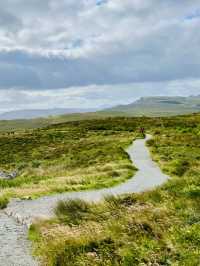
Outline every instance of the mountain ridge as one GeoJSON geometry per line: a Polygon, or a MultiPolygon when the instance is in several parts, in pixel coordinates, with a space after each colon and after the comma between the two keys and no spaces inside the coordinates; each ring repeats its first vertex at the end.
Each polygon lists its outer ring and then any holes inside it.
{"type": "Polygon", "coordinates": [[[84,113],[97,111],[97,107],[96,109],[92,108],[85,109],[83,108],[54,108],[50,109],[30,109],[16,110],[5,112],[0,114],[0,120],[6,120],[25,119],[30,119],[46,117],[53,116],[68,114],[79,113],[84,113]]]}
{"type": "Polygon", "coordinates": [[[104,112],[110,112],[115,113],[115,112],[119,113],[120,112],[126,115],[131,116],[140,116],[144,115],[148,116],[161,116],[186,114],[191,113],[200,112],[200,95],[196,96],[190,96],[186,97],[178,96],[158,96],[146,97],[142,97],[134,102],[126,105],[120,105],[104,110],[104,112]]]}

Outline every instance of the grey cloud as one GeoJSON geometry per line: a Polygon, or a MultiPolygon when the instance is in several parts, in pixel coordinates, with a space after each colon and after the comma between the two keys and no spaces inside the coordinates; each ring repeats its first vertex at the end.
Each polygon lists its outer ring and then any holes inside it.
{"type": "Polygon", "coordinates": [[[30,87],[30,88],[34,86],[38,87],[40,86],[40,82],[39,78],[35,72],[35,71],[30,68],[22,66],[22,65],[7,64],[3,63],[5,64],[0,63],[0,70],[1,76],[0,83],[0,87],[4,88],[15,87],[30,87]]]}
{"type": "Polygon", "coordinates": [[[66,107],[73,108],[73,107],[86,108],[90,107],[94,108],[105,106],[111,106],[119,104],[125,104],[130,103],[142,96],[164,95],[173,96],[179,95],[186,96],[199,94],[200,79],[193,79],[189,80],[180,80],[164,82],[132,83],[133,84],[106,85],[102,86],[92,85],[84,87],[75,87],[52,90],[37,90],[39,91],[20,89],[0,90],[0,112],[15,109],[35,109],[61,107],[66,108],[66,107]]]}
{"type": "Polygon", "coordinates": [[[22,23],[20,19],[14,15],[2,9],[0,9],[0,30],[7,32],[5,33],[7,34],[12,33],[16,33],[16,31],[20,30],[21,26],[22,28],[22,23]]]}
{"type": "MultiPolygon", "coordinates": [[[[101,99],[103,93],[111,100],[115,88],[117,97],[121,98],[124,89],[124,99],[129,99],[125,96],[137,90],[135,86],[127,90],[131,84],[154,84],[141,88],[148,93],[153,93],[152,87],[160,87],[161,93],[168,93],[166,86],[159,86],[160,83],[168,84],[174,80],[200,80],[200,56],[199,52],[200,35],[199,0],[190,1],[186,0],[178,1],[170,0],[166,1],[154,0],[145,1],[135,0],[111,0],[98,2],[94,0],[62,0],[58,1],[52,0],[8,0],[0,2],[0,72],[1,76],[0,83],[1,91],[15,88],[19,90],[40,91],[57,90],[61,88],[67,88],[74,91],[74,87],[93,88],[84,99],[80,96],[85,103],[94,99],[101,99]],[[105,86],[110,89],[111,95],[104,90],[105,86]],[[119,84],[127,84],[118,89],[119,84]],[[103,92],[98,87],[103,87],[103,92]]],[[[182,92],[194,90],[182,81],[182,92]]],[[[170,88],[176,91],[176,87],[170,85],[170,88]]],[[[68,95],[66,99],[72,101],[70,97],[75,97],[68,95]]],[[[35,97],[39,102],[43,99],[35,97]]]]}

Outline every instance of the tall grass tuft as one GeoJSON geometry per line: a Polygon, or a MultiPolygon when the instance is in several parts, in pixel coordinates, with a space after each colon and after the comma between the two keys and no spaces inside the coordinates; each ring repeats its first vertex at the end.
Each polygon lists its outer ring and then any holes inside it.
{"type": "Polygon", "coordinates": [[[2,209],[6,208],[9,201],[7,197],[3,196],[0,196],[0,209],[2,209]]]}
{"type": "Polygon", "coordinates": [[[82,200],[78,199],[74,200],[60,201],[57,206],[55,210],[55,213],[61,222],[68,224],[80,224],[82,220],[87,218],[87,215],[91,212],[91,208],[90,204],[82,200]]]}

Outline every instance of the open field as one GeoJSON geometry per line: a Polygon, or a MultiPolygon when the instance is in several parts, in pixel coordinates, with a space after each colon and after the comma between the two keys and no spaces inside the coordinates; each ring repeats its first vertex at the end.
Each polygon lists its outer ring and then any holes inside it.
{"type": "Polygon", "coordinates": [[[57,125],[53,125],[42,129],[29,130],[24,132],[4,133],[0,134],[0,170],[8,173],[14,171],[18,171],[18,178],[11,180],[0,180],[0,198],[3,206],[5,205],[6,199],[11,197],[32,198],[47,194],[81,190],[96,188],[109,187],[122,182],[133,176],[135,170],[125,150],[132,141],[136,137],[137,121],[124,119],[116,119],[98,120],[66,123],[57,125]]]}
{"type": "Polygon", "coordinates": [[[0,123],[0,131],[2,132],[9,131],[7,132],[17,131],[15,130],[21,131],[29,129],[33,129],[40,128],[48,126],[52,124],[65,122],[77,120],[81,120],[82,115],[83,116],[85,116],[85,114],[77,114],[73,115],[68,115],[54,116],[46,118],[39,118],[31,119],[25,120],[27,119],[8,120],[1,120],[0,123]]]}
{"type": "Polygon", "coordinates": [[[41,128],[55,124],[70,122],[75,121],[81,121],[97,119],[104,119],[112,117],[114,118],[121,117],[140,117],[145,116],[158,117],[163,116],[167,117],[194,113],[198,113],[200,109],[200,96],[191,96],[189,97],[144,97],[131,104],[126,105],[122,105],[100,111],[83,113],[78,113],[59,115],[54,115],[46,117],[31,119],[4,120],[0,120],[0,132],[4,132],[6,131],[10,132],[15,131],[23,131],[28,129],[32,129],[41,128]]]}
{"type": "Polygon", "coordinates": [[[50,116],[46,118],[25,119],[9,120],[0,120],[0,132],[4,132],[23,131],[29,129],[34,129],[41,128],[55,124],[84,120],[103,119],[107,117],[110,117],[123,116],[123,113],[113,112],[104,112],[98,111],[100,112],[80,113],[70,114],[54,116],[50,116]]]}
{"type": "Polygon", "coordinates": [[[115,128],[116,124],[120,132],[126,128],[129,136],[129,128],[143,124],[154,135],[154,139],[148,142],[153,157],[159,164],[162,169],[172,177],[165,185],[152,191],[141,194],[128,195],[121,198],[108,198],[100,204],[94,205],[79,201],[60,202],[55,210],[56,218],[49,221],[39,222],[31,227],[29,237],[34,241],[36,254],[43,257],[44,265],[70,265],[171,265],[196,266],[200,264],[200,191],[200,125],[200,115],[192,115],[172,118],[154,119],[118,119],[115,125],[114,119],[107,124],[104,120],[104,131],[111,130],[105,127],[109,126],[115,128]]]}

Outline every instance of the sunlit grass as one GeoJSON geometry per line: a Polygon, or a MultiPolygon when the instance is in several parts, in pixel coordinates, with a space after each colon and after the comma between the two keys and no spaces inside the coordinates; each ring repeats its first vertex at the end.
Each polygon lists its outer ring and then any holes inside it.
{"type": "Polygon", "coordinates": [[[55,125],[42,129],[29,130],[24,132],[4,133],[0,135],[0,170],[7,171],[18,171],[18,177],[12,180],[0,180],[0,195],[8,197],[33,198],[48,194],[61,193],[68,191],[76,191],[90,189],[98,189],[113,186],[125,181],[133,176],[136,170],[133,166],[128,155],[125,150],[132,142],[136,136],[135,123],[134,121],[127,121],[122,119],[122,123],[120,124],[121,119],[113,121],[109,119],[104,122],[100,121],[95,121],[74,122],[66,124],[55,125]],[[131,122],[133,127],[128,124],[131,122]]]}
{"type": "Polygon", "coordinates": [[[175,265],[196,266],[200,264],[200,255],[199,251],[200,243],[200,156],[200,130],[199,126],[200,120],[200,115],[158,119],[147,127],[155,137],[148,144],[154,160],[158,162],[163,171],[170,175],[171,179],[161,187],[145,193],[129,195],[119,198],[110,197],[99,204],[91,204],[81,201],[74,201],[60,202],[55,211],[56,216],[53,220],[40,222],[34,225],[31,229],[30,234],[36,245],[36,254],[42,255],[44,264],[50,266],[58,265],[62,266],[66,265],[101,266],[122,265],[126,266],[139,265],[175,265]]]}

